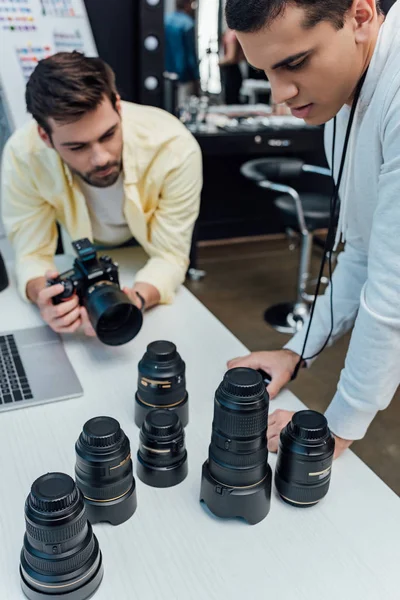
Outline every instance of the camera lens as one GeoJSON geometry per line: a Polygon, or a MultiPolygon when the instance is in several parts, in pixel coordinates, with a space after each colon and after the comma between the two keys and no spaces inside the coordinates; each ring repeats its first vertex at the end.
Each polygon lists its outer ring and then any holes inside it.
{"type": "Polygon", "coordinates": [[[213,513],[222,517],[242,517],[250,523],[255,524],[264,518],[269,513],[271,489],[271,470],[268,464],[268,454],[266,437],[269,399],[262,377],[257,371],[246,368],[236,368],[228,371],[217,390],[215,397],[211,442],[209,449],[209,459],[203,464],[201,498],[213,513]]]}
{"type": "Polygon", "coordinates": [[[155,487],[170,487],[178,484],[184,480],[188,472],[187,457],[184,440],[184,430],[177,414],[166,409],[158,409],[149,412],[146,417],[141,428],[139,448],[137,456],[137,476],[146,484],[155,487]]]}
{"type": "Polygon", "coordinates": [[[149,344],[145,353],[139,364],[138,388],[135,398],[135,420],[137,427],[141,426],[148,412],[156,408],[168,409],[177,413],[184,428],[188,422],[188,395],[186,390],[185,369],[185,364],[173,343],[168,341],[156,341],[149,344]]]}
{"type": "Polygon", "coordinates": [[[76,463],[75,472],[76,482],[84,497],[88,517],[91,523],[106,521],[114,525],[118,525],[129,519],[137,508],[136,490],[131,457],[130,443],[117,420],[106,416],[94,417],[86,422],[75,446],[76,454],[76,463]]]}
{"type": "Polygon", "coordinates": [[[292,419],[280,434],[280,442],[275,474],[275,485],[282,499],[291,504],[300,507],[311,506],[319,502],[327,493],[329,488],[335,443],[334,438],[329,429],[325,416],[315,411],[305,409],[294,414],[292,419]]]}
{"type": "Polygon", "coordinates": [[[26,530],[20,564],[21,587],[24,593],[30,600],[37,600],[50,597],[55,599],[64,598],[68,600],[83,600],[90,597],[100,585],[103,575],[102,557],[97,540],[88,521],[82,495],[71,477],[62,473],[49,473],[37,479],[33,484],[25,505],[26,530]]]}
{"type": "Polygon", "coordinates": [[[134,305],[132,303],[126,294],[115,284],[109,281],[103,281],[89,287],[84,298],[84,303],[87,309],[89,317],[99,339],[105,344],[113,346],[125,344],[134,338],[140,330],[143,322],[143,316],[141,310],[134,305]]]}

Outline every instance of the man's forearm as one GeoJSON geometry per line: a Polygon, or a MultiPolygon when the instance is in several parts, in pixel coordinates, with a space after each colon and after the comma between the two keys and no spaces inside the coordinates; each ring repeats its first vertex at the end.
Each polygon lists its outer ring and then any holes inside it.
{"type": "Polygon", "coordinates": [[[37,304],[37,299],[40,292],[42,290],[46,287],[46,277],[39,277],[28,281],[26,288],[26,294],[29,300],[35,304],[37,304]]]}

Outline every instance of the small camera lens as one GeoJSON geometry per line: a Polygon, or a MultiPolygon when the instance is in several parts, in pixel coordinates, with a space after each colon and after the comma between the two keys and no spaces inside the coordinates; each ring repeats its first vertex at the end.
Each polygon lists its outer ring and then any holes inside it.
{"type": "Polygon", "coordinates": [[[253,525],[264,518],[269,513],[271,488],[271,470],[268,464],[268,454],[266,437],[269,399],[262,377],[257,371],[246,368],[235,368],[227,372],[215,395],[211,442],[209,449],[209,459],[203,465],[201,492],[201,498],[213,513],[222,517],[242,517],[253,525]]]}
{"type": "Polygon", "coordinates": [[[143,357],[139,363],[138,387],[135,398],[135,423],[140,427],[149,411],[159,408],[167,409],[177,413],[184,428],[188,422],[188,394],[186,390],[185,364],[177,351],[175,344],[163,340],[150,343],[143,357]]]}
{"type": "Polygon", "coordinates": [[[155,487],[170,487],[178,484],[184,480],[188,472],[187,459],[184,437],[184,430],[177,414],[166,409],[157,409],[148,413],[141,427],[139,448],[137,456],[137,476],[146,484],[155,487]]]}
{"type": "Polygon", "coordinates": [[[117,420],[106,416],[94,417],[86,422],[75,446],[76,454],[76,465],[75,470],[76,482],[84,497],[89,520],[93,523],[106,521],[114,525],[118,525],[129,519],[137,508],[136,490],[131,457],[130,442],[117,420]]]}
{"type": "Polygon", "coordinates": [[[330,484],[331,472],[335,443],[334,438],[329,429],[325,416],[315,411],[305,409],[294,414],[292,419],[280,434],[280,441],[275,474],[275,484],[278,492],[282,499],[292,505],[300,507],[307,507],[316,504],[327,494],[330,484]]]}
{"type": "Polygon", "coordinates": [[[45,598],[64,598],[68,600],[84,600],[92,595],[101,583],[103,574],[102,557],[97,540],[88,521],[82,495],[71,477],[62,473],[49,473],[37,479],[33,484],[25,505],[25,515],[26,527],[20,565],[21,586],[24,593],[30,600],[37,600],[45,598]]]}

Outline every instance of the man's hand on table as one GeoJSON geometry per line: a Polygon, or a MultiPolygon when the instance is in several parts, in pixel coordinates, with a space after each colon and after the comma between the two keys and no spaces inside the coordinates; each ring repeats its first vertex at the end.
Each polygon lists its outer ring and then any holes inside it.
{"type": "Polygon", "coordinates": [[[247,367],[257,370],[261,369],[271,376],[271,383],[268,385],[267,390],[271,399],[275,398],[281,389],[290,382],[294,371],[299,360],[300,356],[290,350],[284,349],[274,351],[268,351],[254,352],[246,356],[233,359],[228,362],[228,369],[239,367],[247,367]]]}
{"type": "Polygon", "coordinates": [[[132,288],[124,287],[123,292],[127,294],[133,304],[139,308],[142,308],[142,302],[140,296],[144,299],[144,308],[148,309],[160,303],[160,294],[157,288],[150,284],[142,282],[136,282],[132,288]]]}
{"type": "Polygon", "coordinates": [[[58,333],[73,333],[80,328],[87,336],[94,337],[96,334],[90,322],[86,309],[79,305],[79,300],[76,294],[57,305],[53,304],[52,299],[57,295],[63,292],[63,288],[62,284],[57,284],[49,287],[45,286],[48,279],[57,277],[59,274],[55,271],[47,271],[45,277],[37,278],[28,282],[26,291],[28,298],[38,306],[43,321],[50,326],[52,330],[58,333]]]}
{"type": "MultiPolygon", "coordinates": [[[[280,433],[284,427],[288,424],[295,413],[287,410],[278,409],[269,415],[267,436],[268,442],[268,449],[270,452],[277,453],[279,445],[280,433]]],[[[335,444],[334,459],[338,458],[352,443],[352,441],[343,439],[333,433],[335,440],[335,444]]]]}
{"type": "MultiPolygon", "coordinates": [[[[248,367],[257,370],[261,369],[271,376],[271,382],[267,387],[270,399],[274,399],[281,389],[290,382],[292,375],[300,357],[295,353],[290,350],[284,349],[276,351],[255,352],[243,357],[236,358],[228,362],[228,368],[243,367],[248,367]]],[[[277,453],[279,444],[280,433],[285,426],[289,423],[294,413],[286,410],[278,409],[269,415],[267,436],[268,442],[268,451],[277,453]]],[[[334,458],[338,458],[353,442],[334,435],[335,439],[335,447],[334,458]]]]}

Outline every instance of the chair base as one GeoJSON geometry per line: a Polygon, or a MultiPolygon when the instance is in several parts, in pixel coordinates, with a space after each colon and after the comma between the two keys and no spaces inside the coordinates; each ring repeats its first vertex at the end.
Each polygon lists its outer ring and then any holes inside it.
{"type": "Polygon", "coordinates": [[[280,303],[267,309],[264,314],[264,321],[276,330],[282,333],[294,334],[302,328],[305,320],[309,313],[309,307],[303,303],[280,303]]]}

